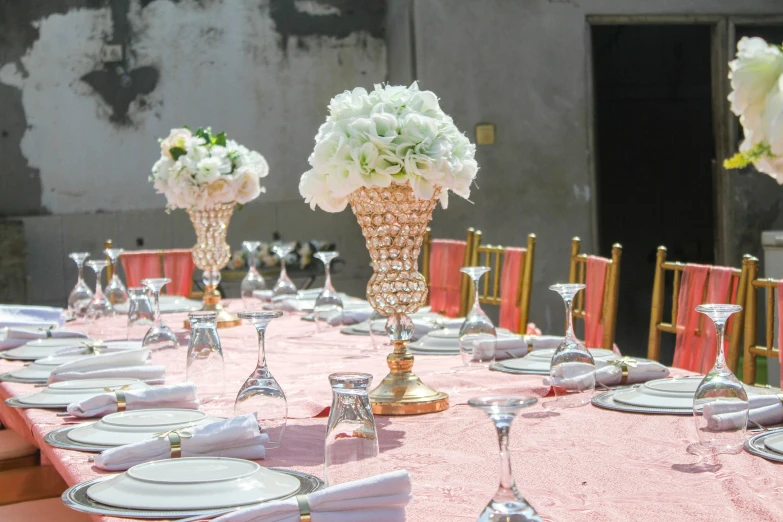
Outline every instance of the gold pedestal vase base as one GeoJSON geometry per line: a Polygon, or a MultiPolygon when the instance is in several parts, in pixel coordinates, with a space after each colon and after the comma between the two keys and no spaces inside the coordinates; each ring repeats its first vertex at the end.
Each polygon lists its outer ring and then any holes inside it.
{"type": "MultiPolygon", "coordinates": [[[[238,317],[224,308],[220,302],[221,296],[215,287],[206,287],[203,300],[204,304],[200,311],[214,311],[218,313],[217,318],[217,328],[225,328],[239,326],[242,322],[238,317]]],[[[184,323],[184,328],[190,329],[190,323],[187,319],[184,323]]]]}

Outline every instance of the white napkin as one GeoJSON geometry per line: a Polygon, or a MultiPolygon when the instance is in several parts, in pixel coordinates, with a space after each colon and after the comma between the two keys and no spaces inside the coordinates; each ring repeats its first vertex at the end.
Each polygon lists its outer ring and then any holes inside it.
{"type": "MultiPolygon", "coordinates": [[[[571,389],[575,388],[585,389],[590,386],[590,382],[594,379],[595,385],[612,386],[621,384],[622,378],[622,366],[618,363],[611,363],[620,359],[611,359],[607,360],[597,359],[595,363],[595,371],[594,376],[589,370],[590,365],[578,362],[565,363],[557,366],[558,375],[554,376],[559,386],[571,389]]],[[[625,384],[634,384],[667,377],[670,373],[668,368],[658,362],[646,360],[642,361],[630,359],[627,363],[628,375],[625,384]]],[[[552,377],[544,377],[544,385],[552,386],[552,377]]]]}
{"type": "Polygon", "coordinates": [[[253,293],[253,297],[262,301],[269,301],[272,299],[273,295],[273,290],[254,290],[253,293]]]}
{"type": "MultiPolygon", "coordinates": [[[[164,386],[160,386],[143,389],[130,389],[125,391],[126,405],[126,410],[132,410],[158,408],[169,408],[198,409],[199,405],[195,385],[189,382],[180,384],[164,386]]],[[[91,397],[91,398],[69,404],[67,410],[70,415],[77,417],[100,417],[117,411],[116,393],[110,392],[91,397]]]]}
{"type": "MultiPolygon", "coordinates": [[[[122,368],[137,367],[145,364],[149,360],[151,353],[149,349],[139,349],[137,350],[127,350],[115,353],[96,355],[92,357],[88,357],[60,365],[53,370],[49,378],[49,383],[67,380],[71,380],[74,378],[64,378],[65,374],[78,375],[92,372],[113,370],[122,368]]],[[[110,377],[110,375],[101,375],[101,377],[110,377]]],[[[75,377],[78,378],[88,378],[86,377],[75,377]]]]}
{"type": "Polygon", "coordinates": [[[327,323],[333,326],[341,325],[354,325],[368,320],[374,312],[372,307],[350,308],[344,309],[340,312],[332,312],[326,319],[327,323]]]}
{"type": "MultiPolygon", "coordinates": [[[[522,357],[528,353],[528,344],[525,337],[516,335],[498,335],[495,344],[495,359],[499,360],[522,357]]],[[[485,353],[487,341],[479,341],[479,350],[483,350],[479,353],[485,353]]]]}
{"type": "Polygon", "coordinates": [[[526,335],[525,338],[527,342],[532,348],[532,350],[548,349],[557,348],[563,342],[564,336],[540,335],[541,336],[532,335],[526,335]]]}
{"type": "MultiPolygon", "coordinates": [[[[266,458],[264,444],[268,442],[268,435],[260,433],[257,420],[253,414],[239,416],[213,423],[177,430],[181,438],[182,457],[197,457],[210,456],[257,460],[266,458]]],[[[112,471],[126,470],[131,467],[146,462],[170,458],[171,446],[167,435],[160,437],[107,450],[95,457],[94,464],[101,469],[112,471]]]]}
{"type": "MultiPolygon", "coordinates": [[[[409,474],[406,469],[330,487],[307,495],[313,522],[405,522],[405,508],[411,498],[411,486],[409,474]]],[[[237,511],[215,519],[216,522],[300,522],[298,503],[295,497],[286,500],[270,502],[237,511]]]]}
{"type": "Polygon", "coordinates": [[[63,381],[90,379],[123,378],[132,378],[141,380],[150,385],[156,385],[163,384],[165,380],[166,367],[161,365],[143,364],[144,365],[100,369],[85,371],[58,371],[58,375],[50,374],[48,383],[63,381]]]}
{"type": "Polygon", "coordinates": [[[53,324],[60,327],[64,324],[64,309],[60,308],[40,306],[12,305],[0,305],[0,327],[21,326],[34,326],[42,324],[47,325],[53,324]]]}
{"type": "MultiPolygon", "coordinates": [[[[140,343],[133,341],[117,341],[117,344],[110,344],[106,345],[100,344],[96,345],[101,355],[116,354],[139,350],[140,343]]],[[[64,355],[82,355],[90,353],[89,343],[99,343],[99,341],[87,341],[75,339],[74,345],[56,349],[55,355],[61,356],[64,355]]]]}
{"type": "MultiPolygon", "coordinates": [[[[714,401],[703,406],[703,415],[707,419],[709,428],[720,431],[741,428],[741,421],[744,417],[744,405],[738,401],[726,401],[714,401]]],[[[749,395],[748,400],[748,419],[765,427],[783,422],[783,403],[779,397],[774,395],[749,395]]]]}
{"type": "Polygon", "coordinates": [[[86,338],[87,336],[80,332],[62,329],[53,329],[38,327],[23,327],[13,326],[9,327],[0,328],[0,350],[16,348],[33,340],[51,338],[59,339],[70,338],[86,338]]]}

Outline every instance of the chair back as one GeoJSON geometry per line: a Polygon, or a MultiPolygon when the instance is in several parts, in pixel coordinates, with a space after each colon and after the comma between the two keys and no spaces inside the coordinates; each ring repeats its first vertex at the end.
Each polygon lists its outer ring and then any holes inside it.
{"type": "Polygon", "coordinates": [[[568,282],[572,284],[585,284],[586,288],[575,297],[573,304],[573,318],[583,320],[585,328],[585,341],[588,347],[613,350],[618,304],[620,267],[622,248],[620,244],[615,243],[612,248],[611,260],[581,253],[581,239],[574,237],[571,244],[571,251],[568,282]]]}
{"type": "Polygon", "coordinates": [[[168,250],[154,250],[126,251],[122,253],[120,257],[125,274],[126,286],[140,286],[142,279],[166,277],[173,281],[163,288],[163,293],[170,295],[178,295],[186,297],[192,297],[192,283],[195,266],[192,259],[192,251],[188,249],[172,249],[168,250]]]}
{"type": "Polygon", "coordinates": [[[471,255],[470,246],[473,242],[474,229],[468,228],[466,241],[454,240],[432,239],[431,228],[427,227],[422,245],[422,274],[429,287],[428,300],[433,312],[444,314],[451,317],[461,317],[465,315],[466,311],[464,307],[465,299],[470,286],[470,281],[467,275],[461,273],[459,269],[465,266],[469,266],[471,255]]]}
{"type": "MultiPolygon", "coordinates": [[[[758,270],[758,261],[754,257],[749,263],[749,282],[745,302],[744,341],[743,382],[751,385],[756,384],[756,365],[758,356],[780,359],[779,349],[774,346],[775,334],[775,320],[777,316],[779,329],[783,324],[780,320],[781,308],[780,303],[783,281],[772,279],[756,278],[758,270]],[[757,327],[758,304],[757,297],[760,289],[765,289],[764,327],[764,345],[757,345],[757,327]]],[[[774,383],[774,385],[783,384],[783,377],[780,383],[774,383]]],[[[778,344],[782,336],[778,334],[778,344]]]]}

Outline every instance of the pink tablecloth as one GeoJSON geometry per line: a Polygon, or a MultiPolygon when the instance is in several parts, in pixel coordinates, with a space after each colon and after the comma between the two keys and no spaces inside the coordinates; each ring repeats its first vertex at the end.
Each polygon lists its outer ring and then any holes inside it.
{"type": "MultiPolygon", "coordinates": [[[[588,407],[551,414],[538,405],[526,410],[511,429],[511,452],[518,488],[547,521],[698,520],[783,520],[783,467],[745,453],[703,458],[688,453],[685,448],[696,439],[692,417],[625,414],[588,407]]],[[[452,407],[444,413],[413,417],[377,417],[381,455],[379,472],[403,468],[411,472],[414,498],[407,511],[408,521],[473,521],[497,487],[499,464],[494,428],[484,414],[465,405],[469,397],[490,393],[542,394],[541,377],[510,375],[484,370],[463,372],[459,357],[417,356],[415,370],[426,382],[450,394],[452,407]]],[[[264,465],[293,468],[322,477],[325,411],[331,401],[327,375],[337,370],[372,372],[377,382],[386,374],[385,353],[373,353],[368,337],[345,336],[335,330],[305,338],[290,339],[313,325],[292,316],[273,321],[268,330],[267,355],[269,367],[289,397],[291,414],[283,446],[270,452],[264,465]]],[[[83,453],[50,448],[41,440],[45,433],[67,422],[50,411],[12,409],[3,404],[0,410],[2,421],[37,444],[70,485],[99,475],[83,453]]],[[[256,353],[255,331],[249,326],[220,330],[229,381],[227,399],[207,407],[208,411],[230,415],[236,391],[255,365],[256,353]]],[[[154,362],[168,365],[169,383],[184,380],[185,345],[180,350],[153,354],[154,362]]],[[[1,398],[35,391],[30,385],[0,383],[1,398]]],[[[115,319],[110,330],[119,338],[125,335],[122,318],[115,319]]],[[[181,328],[183,315],[168,315],[169,324],[181,328]]],[[[0,372],[19,367],[21,363],[1,361],[0,372]]]]}

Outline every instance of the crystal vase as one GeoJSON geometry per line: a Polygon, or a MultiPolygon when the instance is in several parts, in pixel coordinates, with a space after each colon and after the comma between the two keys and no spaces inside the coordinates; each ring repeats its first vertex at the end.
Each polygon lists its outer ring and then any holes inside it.
{"type": "Polygon", "coordinates": [[[367,300],[376,311],[387,317],[386,329],[394,350],[386,357],[390,372],[370,394],[373,412],[382,415],[402,415],[438,412],[448,408],[448,396],[425,385],[412,371],[414,357],[406,350],[413,333],[413,324],[408,314],[416,312],[427,300],[427,283],[416,268],[427,225],[431,219],[440,191],[438,186],[432,198],[427,200],[417,199],[408,183],[394,184],[388,187],[363,187],[349,194],[349,202],[362,230],[372,261],[373,273],[367,286],[367,300]]]}
{"type": "MultiPolygon", "coordinates": [[[[217,288],[221,279],[220,270],[227,264],[231,257],[230,246],[226,243],[227,228],[235,207],[235,203],[220,203],[207,210],[187,210],[195,230],[197,241],[191,252],[195,266],[203,271],[203,278],[204,290],[202,311],[217,311],[217,328],[238,326],[241,322],[237,317],[224,309],[220,303],[221,296],[217,288]]],[[[190,327],[187,321],[185,327],[190,327]]]]}

